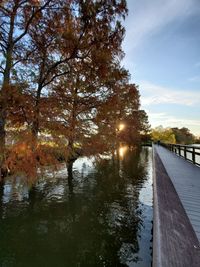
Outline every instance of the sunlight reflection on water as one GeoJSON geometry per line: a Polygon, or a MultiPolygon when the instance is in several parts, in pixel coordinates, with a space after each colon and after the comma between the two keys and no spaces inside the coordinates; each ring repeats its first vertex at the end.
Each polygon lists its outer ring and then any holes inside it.
{"type": "Polygon", "coordinates": [[[118,150],[119,150],[119,155],[121,159],[123,159],[125,155],[128,150],[128,146],[123,145],[125,146],[120,146],[118,150]]]}
{"type": "Polygon", "coordinates": [[[5,184],[1,201],[0,240],[0,262],[6,266],[20,267],[25,266],[33,267],[38,266],[89,266],[125,266],[132,267],[136,266],[145,267],[151,267],[151,251],[152,205],[151,148],[145,148],[140,152],[130,151],[122,146],[123,157],[113,159],[109,156],[81,158],[74,163],[74,177],[71,185],[68,180],[65,164],[61,164],[59,170],[53,174],[41,176],[32,189],[22,181],[19,177],[14,180],[9,178],[5,184]]]}

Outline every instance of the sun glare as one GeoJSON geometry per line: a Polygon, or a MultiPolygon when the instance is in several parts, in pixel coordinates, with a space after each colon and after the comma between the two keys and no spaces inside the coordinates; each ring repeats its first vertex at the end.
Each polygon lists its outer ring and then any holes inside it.
{"type": "Polygon", "coordinates": [[[121,123],[120,125],[119,123],[119,131],[122,131],[125,127],[125,125],[121,123]]]}

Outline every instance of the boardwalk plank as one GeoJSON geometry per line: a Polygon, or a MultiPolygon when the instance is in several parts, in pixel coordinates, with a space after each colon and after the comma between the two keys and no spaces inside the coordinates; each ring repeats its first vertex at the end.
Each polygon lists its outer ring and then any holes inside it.
{"type": "MultiPolygon", "coordinates": [[[[200,168],[187,161],[180,157],[172,153],[166,149],[160,146],[156,146],[156,150],[165,167],[166,171],[170,178],[178,194],[187,214],[190,219],[192,225],[199,226],[200,228],[200,222],[198,223],[196,222],[195,217],[191,217],[189,213],[194,212],[200,216],[200,168]]],[[[200,242],[200,239],[198,234],[198,238],[200,242]]]]}
{"type": "Polygon", "coordinates": [[[195,211],[190,210],[189,212],[188,210],[188,214],[191,215],[198,217],[200,217],[199,213],[195,211]]]}
{"type": "Polygon", "coordinates": [[[199,228],[195,234],[194,230],[179,198],[171,180],[158,154],[154,148],[154,218],[153,241],[153,267],[199,267],[200,259],[200,250],[198,249],[199,243],[197,237],[199,237],[199,228]]]}

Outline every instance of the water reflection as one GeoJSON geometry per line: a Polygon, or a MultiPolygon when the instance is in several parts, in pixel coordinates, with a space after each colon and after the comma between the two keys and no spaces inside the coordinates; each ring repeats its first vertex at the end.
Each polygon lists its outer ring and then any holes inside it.
{"type": "Polygon", "coordinates": [[[150,249],[152,209],[151,180],[150,174],[151,162],[149,147],[139,151],[127,151],[123,156],[123,160],[109,158],[85,159],[76,162],[73,174],[73,179],[67,179],[66,170],[63,165],[55,176],[43,177],[31,189],[21,182],[8,180],[5,185],[1,205],[2,210],[0,226],[0,261],[3,266],[66,266],[142,266],[149,267],[151,262],[150,249]],[[148,192],[148,197],[145,196],[148,192]]]}
{"type": "Polygon", "coordinates": [[[124,145],[125,146],[120,146],[118,150],[120,151],[118,151],[120,159],[123,159],[125,155],[125,154],[128,150],[128,146],[124,145]]]}

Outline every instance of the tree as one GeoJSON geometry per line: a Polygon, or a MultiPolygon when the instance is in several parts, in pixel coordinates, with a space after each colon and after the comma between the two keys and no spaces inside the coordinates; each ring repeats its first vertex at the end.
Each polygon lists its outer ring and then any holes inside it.
{"type": "Polygon", "coordinates": [[[150,125],[148,120],[148,116],[146,112],[143,110],[141,110],[139,116],[140,114],[140,120],[142,125],[141,126],[140,138],[141,142],[146,143],[151,142],[151,136],[150,125]]]}
{"type": "MultiPolygon", "coordinates": [[[[26,45],[22,50],[22,44],[19,42],[19,52],[16,61],[20,67],[18,72],[15,71],[9,81],[15,82],[14,90],[16,95],[13,100],[13,94],[9,112],[10,125],[17,127],[22,129],[22,144],[24,144],[24,138],[27,137],[27,147],[31,147],[32,152],[36,151],[38,146],[38,135],[47,132],[50,134],[57,132],[52,127],[55,123],[51,123],[48,116],[51,112],[51,109],[55,111],[57,104],[56,100],[62,92],[64,86],[57,86],[67,82],[70,84],[65,84],[65,90],[71,90],[70,76],[76,74],[76,65],[81,69],[87,65],[91,72],[95,73],[100,81],[103,83],[109,67],[112,62],[119,60],[122,56],[121,44],[124,33],[124,29],[121,24],[120,19],[126,15],[127,11],[125,1],[115,1],[114,3],[110,1],[51,1],[45,2],[41,1],[38,5],[34,6],[32,2],[26,1],[19,1],[15,0],[13,5],[6,1],[11,9],[17,7],[15,15],[18,21],[23,21],[22,25],[18,23],[13,25],[15,33],[19,33],[23,24],[24,33],[15,39],[19,41],[26,36],[26,45]],[[32,19],[29,21],[30,13],[32,19]]],[[[57,107],[57,117],[61,118],[63,110],[57,107]]],[[[87,74],[84,79],[91,81],[91,73],[89,78],[87,74]]],[[[79,77],[79,81],[83,83],[83,77],[79,77]]],[[[7,123],[8,114],[3,122],[7,123]]],[[[16,50],[11,50],[13,55],[16,50]]],[[[34,158],[38,158],[37,152],[34,158]]],[[[3,102],[7,103],[6,97],[3,102]]],[[[71,83],[75,84],[73,78],[71,83]]],[[[5,110],[8,111],[8,105],[5,110]]],[[[70,135],[66,136],[70,139],[70,135]]]]}
{"type": "Polygon", "coordinates": [[[2,114],[6,113],[3,119],[4,138],[1,139],[5,146],[5,126],[8,132],[7,137],[12,141],[7,148],[5,164],[11,169],[15,171],[23,169],[32,176],[36,174],[38,166],[55,163],[61,155],[71,169],[73,161],[81,154],[88,155],[92,153],[113,150],[122,142],[132,146],[139,144],[141,133],[148,131],[148,120],[145,112],[140,109],[139,91],[136,85],[129,83],[129,72],[120,66],[120,62],[123,57],[123,52],[121,46],[124,35],[124,28],[121,22],[127,13],[126,2],[122,0],[114,1],[107,0],[99,1],[66,0],[32,1],[12,0],[1,3],[1,12],[7,12],[9,16],[5,18],[2,25],[3,39],[1,47],[5,50],[4,46],[10,40],[11,49],[2,68],[2,73],[9,64],[9,78],[7,82],[9,94],[5,94],[4,83],[2,83],[2,114]],[[119,129],[119,123],[124,123],[124,129],[119,129]],[[10,39],[9,30],[12,38],[10,39]]]}
{"type": "Polygon", "coordinates": [[[23,50],[24,45],[23,41],[27,34],[31,23],[36,22],[38,15],[50,4],[51,0],[42,1],[35,6],[35,1],[17,0],[9,0],[3,1],[0,5],[0,48],[1,68],[0,70],[2,77],[0,95],[0,177],[3,163],[5,159],[5,138],[6,136],[5,129],[7,121],[7,117],[8,101],[9,97],[12,97],[11,75],[14,68],[18,63],[22,61],[20,55],[23,50]]]}
{"type": "Polygon", "coordinates": [[[175,135],[174,134],[171,128],[163,128],[162,126],[158,126],[160,127],[157,127],[153,129],[152,128],[151,134],[153,141],[160,141],[164,143],[176,143],[175,135]]]}
{"type": "Polygon", "coordinates": [[[146,116],[144,111],[140,110],[140,106],[139,95],[138,87],[133,84],[128,84],[126,80],[120,82],[113,92],[113,93],[110,97],[106,99],[105,103],[99,108],[96,119],[99,131],[99,135],[102,142],[106,144],[108,150],[111,149],[114,151],[118,147],[121,142],[130,146],[136,146],[140,141],[141,132],[145,130],[147,126],[146,116]]]}
{"type": "Polygon", "coordinates": [[[193,144],[195,142],[195,138],[193,134],[192,133],[191,134],[189,129],[185,127],[181,128],[179,128],[175,127],[177,128],[172,128],[172,130],[174,134],[176,139],[176,143],[181,144],[193,144]]]}
{"type": "Polygon", "coordinates": [[[106,65],[107,73],[99,73],[99,69],[98,64],[90,62],[90,64],[81,62],[74,62],[70,78],[66,76],[52,93],[51,97],[53,102],[56,97],[59,108],[57,106],[50,114],[51,119],[47,128],[51,129],[51,133],[54,132],[54,140],[58,140],[58,136],[67,140],[67,144],[66,148],[67,154],[66,162],[68,167],[72,168],[73,161],[81,154],[88,155],[91,153],[103,152],[104,150],[101,143],[98,140],[97,136],[98,128],[96,120],[96,114],[108,97],[112,94],[113,88],[118,81],[128,76],[127,73],[124,69],[120,67],[118,63],[111,61],[112,62],[106,61],[106,65]]]}
{"type": "Polygon", "coordinates": [[[200,137],[196,137],[195,140],[195,144],[200,144],[200,137]]]}

